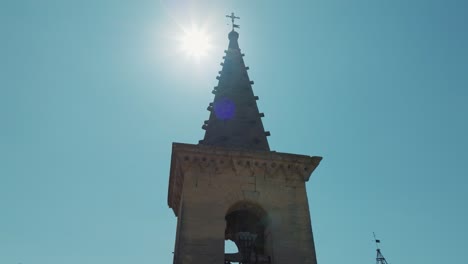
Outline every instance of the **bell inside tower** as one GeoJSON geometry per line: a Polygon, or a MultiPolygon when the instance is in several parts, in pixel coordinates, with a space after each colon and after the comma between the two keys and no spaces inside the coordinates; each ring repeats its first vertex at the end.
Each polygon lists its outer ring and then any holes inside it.
{"type": "Polygon", "coordinates": [[[225,264],[236,263],[246,264],[255,263],[271,263],[271,258],[265,253],[269,250],[265,249],[267,245],[265,235],[268,228],[268,221],[267,214],[258,206],[248,203],[238,203],[229,210],[225,217],[226,223],[225,236],[225,240],[230,240],[234,242],[238,249],[239,253],[225,253],[225,264]]]}

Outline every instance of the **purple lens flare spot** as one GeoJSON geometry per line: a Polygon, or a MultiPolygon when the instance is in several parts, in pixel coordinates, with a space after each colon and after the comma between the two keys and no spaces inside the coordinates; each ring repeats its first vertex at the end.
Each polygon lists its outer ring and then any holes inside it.
{"type": "Polygon", "coordinates": [[[230,100],[226,98],[222,98],[214,104],[214,111],[217,118],[221,120],[229,120],[233,118],[235,111],[235,104],[230,100]]]}

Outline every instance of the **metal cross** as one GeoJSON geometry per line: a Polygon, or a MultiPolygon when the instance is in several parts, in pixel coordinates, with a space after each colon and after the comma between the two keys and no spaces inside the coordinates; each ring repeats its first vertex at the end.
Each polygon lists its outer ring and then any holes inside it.
{"type": "Polygon", "coordinates": [[[231,18],[232,24],[232,30],[234,30],[234,28],[239,28],[239,25],[238,25],[234,23],[235,21],[235,19],[240,19],[240,17],[235,16],[233,12],[232,12],[230,16],[228,15],[226,15],[227,18],[231,18]]]}

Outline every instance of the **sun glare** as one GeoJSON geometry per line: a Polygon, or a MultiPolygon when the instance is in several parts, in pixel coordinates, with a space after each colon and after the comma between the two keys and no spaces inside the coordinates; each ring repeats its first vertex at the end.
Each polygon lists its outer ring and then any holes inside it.
{"type": "Polygon", "coordinates": [[[184,30],[184,36],[180,39],[181,43],[181,48],[189,57],[193,57],[198,60],[202,57],[207,55],[208,52],[211,48],[211,40],[210,36],[201,29],[196,27],[195,25],[192,25],[191,29],[187,30],[184,30]]]}

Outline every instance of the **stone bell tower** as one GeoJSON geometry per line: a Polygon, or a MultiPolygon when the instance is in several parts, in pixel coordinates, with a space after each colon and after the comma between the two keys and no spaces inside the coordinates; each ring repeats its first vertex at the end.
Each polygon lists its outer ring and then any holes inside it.
{"type": "MultiPolygon", "coordinates": [[[[271,133],[265,132],[257,105],[258,96],[254,95],[247,71],[238,43],[239,33],[233,30],[238,27],[233,20],[233,29],[228,35],[229,44],[220,73],[218,86],[213,89],[214,99],[207,109],[210,113],[209,118],[202,127],[206,132],[203,140],[196,144],[173,143],[169,183],[168,204],[177,217],[177,226],[174,259],[174,264],[259,263],[286,264],[317,264],[305,183],[321,160],[321,157],[282,153],[270,150],[267,137],[271,133]],[[225,254],[224,245],[229,238],[237,245],[239,253],[225,254]]],[[[230,18],[236,18],[233,13],[230,18]]]]}

